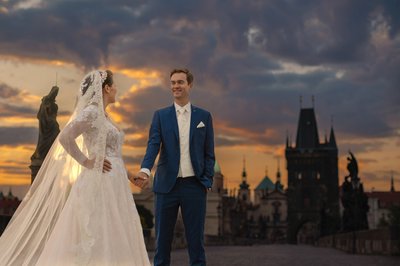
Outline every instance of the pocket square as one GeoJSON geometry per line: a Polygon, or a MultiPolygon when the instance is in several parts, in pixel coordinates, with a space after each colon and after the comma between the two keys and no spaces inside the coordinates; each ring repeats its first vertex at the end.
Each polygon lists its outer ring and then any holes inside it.
{"type": "Polygon", "coordinates": [[[200,128],[205,127],[204,123],[201,121],[197,126],[197,128],[200,128]]]}

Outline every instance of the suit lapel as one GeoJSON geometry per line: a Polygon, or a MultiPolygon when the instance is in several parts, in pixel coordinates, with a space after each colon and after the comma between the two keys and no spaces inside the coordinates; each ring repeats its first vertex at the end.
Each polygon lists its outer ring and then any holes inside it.
{"type": "Polygon", "coordinates": [[[190,132],[190,137],[189,141],[191,142],[192,138],[193,138],[194,132],[196,129],[196,123],[199,119],[198,120],[198,115],[199,113],[196,107],[192,105],[191,106],[191,115],[190,132]]]}
{"type": "Polygon", "coordinates": [[[178,127],[177,118],[175,107],[173,104],[172,107],[170,109],[170,120],[172,124],[173,130],[175,134],[175,136],[179,144],[179,131],[178,127]]]}

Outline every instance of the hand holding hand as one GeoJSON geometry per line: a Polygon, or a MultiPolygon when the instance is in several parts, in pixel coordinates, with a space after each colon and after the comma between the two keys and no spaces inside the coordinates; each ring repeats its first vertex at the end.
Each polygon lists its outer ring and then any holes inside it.
{"type": "Polygon", "coordinates": [[[150,179],[148,175],[146,173],[142,172],[139,172],[135,175],[137,176],[129,176],[129,180],[135,185],[141,188],[142,189],[146,188],[149,184],[150,179]]]}

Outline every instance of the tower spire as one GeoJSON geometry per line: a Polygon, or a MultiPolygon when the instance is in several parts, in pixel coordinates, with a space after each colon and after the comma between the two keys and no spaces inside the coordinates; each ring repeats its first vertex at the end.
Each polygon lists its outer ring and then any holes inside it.
{"type": "Polygon", "coordinates": [[[286,130],[286,146],[288,149],[289,145],[289,137],[288,130],[286,130]]]}
{"type": "Polygon", "coordinates": [[[331,147],[337,147],[334,131],[333,126],[333,115],[331,115],[331,129],[330,134],[329,143],[331,147]]]}
{"type": "Polygon", "coordinates": [[[279,182],[280,184],[281,180],[280,165],[280,159],[278,156],[277,161],[277,182],[279,182]]]}
{"type": "Polygon", "coordinates": [[[242,177],[242,181],[245,182],[247,181],[247,177],[246,166],[246,159],[244,155],[243,160],[243,166],[242,177]]]}
{"type": "Polygon", "coordinates": [[[241,190],[245,189],[243,190],[248,190],[249,188],[249,186],[247,182],[247,177],[246,166],[246,162],[245,157],[244,155],[243,162],[243,166],[242,179],[242,183],[240,184],[240,188],[241,190]]]}
{"type": "Polygon", "coordinates": [[[393,192],[395,192],[394,182],[393,171],[391,173],[391,187],[390,191],[393,192]]]}

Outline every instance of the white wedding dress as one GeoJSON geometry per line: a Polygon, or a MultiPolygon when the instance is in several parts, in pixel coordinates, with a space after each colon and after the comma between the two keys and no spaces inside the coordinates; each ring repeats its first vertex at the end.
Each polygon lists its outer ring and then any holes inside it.
{"type": "Polygon", "coordinates": [[[93,71],[87,75],[81,85],[81,94],[72,117],[55,141],[44,161],[32,185],[0,239],[0,266],[36,265],[41,266],[93,265],[97,266],[130,265],[144,266],[150,264],[144,241],[141,223],[130,189],[126,170],[122,158],[121,150],[124,134],[104,114],[102,98],[102,83],[106,75],[104,71],[93,71]],[[112,163],[112,171],[102,174],[102,166],[104,157],[112,163]],[[84,161],[89,158],[93,159],[95,165],[91,169],[83,167],[84,161]]]}
{"type": "MultiPolygon", "coordinates": [[[[53,230],[36,265],[150,265],[144,242],[141,223],[128,183],[127,173],[121,155],[121,151],[124,134],[120,131],[107,119],[104,125],[107,133],[106,142],[106,157],[112,164],[112,171],[96,176],[85,176],[84,169],[73,186],[58,221],[53,230]]],[[[64,132],[69,139],[74,135],[75,127],[73,123],[69,130],[64,132]]],[[[90,106],[83,111],[82,116],[91,116],[92,109],[90,106]]],[[[83,137],[90,139],[90,131],[83,137]]],[[[83,125],[81,123],[77,128],[83,125]]]]}

